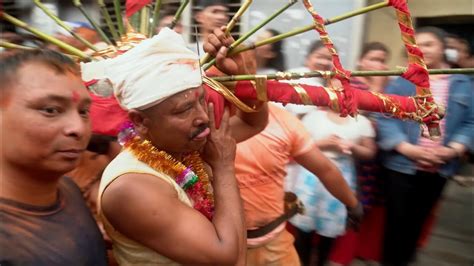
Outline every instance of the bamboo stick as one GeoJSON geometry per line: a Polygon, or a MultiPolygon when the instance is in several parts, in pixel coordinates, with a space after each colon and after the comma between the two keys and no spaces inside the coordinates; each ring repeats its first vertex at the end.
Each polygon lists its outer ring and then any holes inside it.
{"type": "Polygon", "coordinates": [[[89,15],[82,5],[80,1],[81,0],[73,0],[73,3],[80,11],[93,27],[99,34],[104,42],[105,42],[110,45],[113,45],[112,41],[111,41],[105,33],[100,27],[89,15]]]}
{"type": "MultiPolygon", "coordinates": [[[[243,14],[249,7],[252,2],[252,0],[246,0],[244,3],[234,15],[227,25],[226,26],[226,34],[229,34],[237,22],[243,14]]],[[[202,59],[201,57],[200,64],[201,65],[203,65],[207,63],[211,58],[210,54],[206,53],[205,54],[202,59]]]]}
{"type": "Polygon", "coordinates": [[[38,49],[38,48],[26,46],[20,45],[13,43],[2,40],[0,40],[0,47],[3,47],[7,49],[11,49],[28,50],[34,50],[38,49]]]}
{"type": "Polygon", "coordinates": [[[151,38],[155,33],[156,35],[156,28],[158,24],[159,19],[159,15],[161,8],[162,1],[160,0],[156,0],[156,1],[153,13],[153,19],[151,28],[149,29],[149,33],[148,37],[151,38]]]}
{"type": "Polygon", "coordinates": [[[117,20],[117,24],[118,30],[120,35],[124,35],[125,33],[123,21],[122,16],[121,5],[120,0],[115,0],[113,1],[115,13],[117,20]]]}
{"type": "Polygon", "coordinates": [[[34,28],[30,26],[26,23],[20,20],[13,17],[5,12],[1,12],[0,15],[2,18],[18,27],[22,28],[30,32],[39,38],[55,45],[63,49],[70,54],[77,56],[82,59],[87,60],[93,60],[88,55],[76,48],[68,44],[61,41],[60,40],[40,31],[40,30],[34,28]]]}
{"type": "MultiPolygon", "coordinates": [[[[256,32],[271,21],[272,20],[283,12],[297,2],[297,0],[293,0],[286,4],[285,6],[278,10],[265,20],[264,21],[260,23],[248,32],[239,38],[230,45],[229,48],[228,52],[230,52],[246,40],[256,32]]],[[[210,67],[215,64],[215,59],[214,57],[204,68],[204,70],[206,70],[210,67]]]]}
{"type": "Polygon", "coordinates": [[[111,18],[109,13],[103,0],[98,0],[97,2],[100,8],[100,10],[105,20],[110,32],[111,33],[114,40],[116,41],[120,40],[120,37],[116,29],[113,24],[113,22],[111,18]]]}
{"type": "MultiPolygon", "coordinates": [[[[283,72],[265,75],[268,80],[290,79],[295,79],[315,77],[334,76],[336,72],[324,71],[312,71],[308,72],[283,72]]],[[[405,71],[405,69],[398,70],[376,71],[355,71],[351,72],[351,76],[358,76],[362,77],[373,76],[398,76],[402,75],[405,71]]],[[[455,68],[451,69],[429,69],[428,71],[429,75],[454,74],[463,74],[474,75],[474,68],[455,68]]],[[[234,76],[229,76],[213,77],[213,79],[220,82],[233,81],[255,80],[256,76],[254,75],[232,75],[234,76]]]]}
{"type": "Polygon", "coordinates": [[[180,6],[177,11],[171,23],[170,28],[171,29],[173,29],[176,25],[178,22],[180,18],[182,13],[187,5],[188,5],[189,1],[190,0],[186,0],[182,1],[180,6]]]}
{"type": "Polygon", "coordinates": [[[72,28],[63,22],[60,18],[55,15],[39,0],[33,0],[34,4],[39,7],[42,11],[58,24],[59,26],[63,28],[67,31],[75,38],[85,45],[89,48],[95,51],[99,50],[92,44],[81,36],[75,33],[72,28]]]}
{"type": "MultiPolygon", "coordinates": [[[[314,29],[314,24],[295,29],[291,31],[277,35],[267,39],[245,46],[239,47],[233,50],[229,55],[233,55],[238,53],[256,48],[267,44],[271,44],[282,40],[286,38],[300,34],[314,29]]],[[[385,2],[378,3],[349,12],[332,18],[326,19],[324,24],[328,25],[353,17],[362,14],[385,7],[389,5],[389,1],[383,1],[385,2]]]]}
{"type": "Polygon", "coordinates": [[[133,28],[134,31],[137,30],[139,31],[140,21],[140,12],[136,12],[129,17],[128,17],[126,22],[127,24],[126,29],[129,30],[129,27],[133,28]]]}
{"type": "Polygon", "coordinates": [[[149,20],[150,16],[149,15],[149,11],[148,6],[146,6],[142,8],[140,12],[140,33],[144,34],[144,35],[148,34],[148,29],[150,25],[149,24],[149,20]]]}
{"type": "Polygon", "coordinates": [[[244,3],[234,15],[226,27],[226,33],[229,34],[236,24],[238,20],[240,20],[241,17],[247,9],[248,9],[252,2],[252,0],[246,0],[244,3]]]}

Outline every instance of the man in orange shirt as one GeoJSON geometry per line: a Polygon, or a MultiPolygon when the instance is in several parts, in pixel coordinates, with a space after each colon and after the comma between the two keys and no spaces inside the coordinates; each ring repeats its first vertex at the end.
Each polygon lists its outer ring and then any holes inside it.
{"type": "Polygon", "coordinates": [[[350,217],[357,219],[362,215],[361,206],[356,197],[334,164],[329,161],[314,144],[313,140],[298,118],[287,111],[269,104],[269,122],[266,128],[259,134],[237,145],[236,163],[235,167],[236,175],[244,205],[247,231],[247,265],[299,265],[300,261],[293,245],[294,239],[286,229],[284,220],[280,224],[273,222],[284,215],[284,179],[286,175],[286,167],[292,158],[298,163],[319,177],[322,182],[331,193],[348,207],[350,217]]]}

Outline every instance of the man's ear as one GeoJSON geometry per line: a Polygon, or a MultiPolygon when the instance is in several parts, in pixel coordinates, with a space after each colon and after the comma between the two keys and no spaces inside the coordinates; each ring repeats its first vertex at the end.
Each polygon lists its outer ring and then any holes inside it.
{"type": "Polygon", "coordinates": [[[201,11],[196,12],[194,17],[196,21],[197,22],[199,23],[197,24],[202,24],[202,18],[203,16],[202,11],[203,13],[202,9],[201,11]]]}
{"type": "Polygon", "coordinates": [[[134,109],[133,109],[128,112],[128,115],[130,120],[133,124],[137,133],[138,133],[143,136],[147,136],[148,133],[149,119],[142,111],[134,109]]]}

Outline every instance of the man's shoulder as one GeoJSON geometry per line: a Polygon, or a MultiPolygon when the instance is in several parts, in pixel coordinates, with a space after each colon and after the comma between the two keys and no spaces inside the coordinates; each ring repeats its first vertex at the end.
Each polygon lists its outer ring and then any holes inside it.
{"type": "Polygon", "coordinates": [[[269,106],[269,110],[271,113],[271,115],[274,119],[279,121],[279,123],[284,125],[293,123],[301,121],[296,117],[296,116],[289,111],[284,108],[271,104],[269,106]]]}
{"type": "Polygon", "coordinates": [[[300,119],[286,109],[275,106],[270,106],[270,111],[271,115],[270,116],[268,129],[274,131],[274,135],[276,132],[275,127],[278,126],[281,130],[281,132],[289,137],[293,136],[295,134],[300,134],[301,130],[304,126],[300,119]]]}
{"type": "Polygon", "coordinates": [[[454,74],[456,75],[451,75],[449,78],[450,86],[454,88],[453,92],[455,93],[459,93],[463,94],[467,93],[471,93],[473,92],[474,84],[474,79],[472,80],[466,75],[458,74],[454,74]]]}
{"type": "Polygon", "coordinates": [[[81,192],[79,186],[75,183],[71,177],[67,176],[64,176],[59,179],[59,181],[58,186],[60,190],[65,190],[69,192],[69,193],[80,194],[81,194],[81,192]]]}
{"type": "Polygon", "coordinates": [[[0,264],[28,265],[32,264],[39,265],[69,265],[76,263],[83,265],[105,265],[105,247],[100,233],[90,212],[86,206],[79,189],[70,178],[62,177],[59,181],[58,201],[50,206],[36,206],[2,200],[2,210],[0,214],[1,223],[0,230],[0,251],[6,246],[13,252],[0,253],[0,264]],[[8,207],[8,211],[3,211],[3,207],[8,207]]]}

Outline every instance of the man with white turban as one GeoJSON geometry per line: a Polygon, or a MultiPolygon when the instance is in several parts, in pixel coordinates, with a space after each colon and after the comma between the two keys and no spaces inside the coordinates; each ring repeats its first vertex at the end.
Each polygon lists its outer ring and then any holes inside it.
{"type": "MultiPolygon", "coordinates": [[[[163,29],[158,35],[141,43],[129,51],[113,59],[83,64],[83,80],[104,79],[110,83],[119,102],[128,112],[133,127],[126,128],[119,138],[124,144],[124,150],[105,169],[99,191],[99,207],[106,231],[113,241],[115,258],[120,265],[193,264],[233,265],[245,262],[245,232],[241,202],[234,171],[235,143],[246,139],[261,131],[266,126],[268,115],[266,106],[254,113],[239,113],[231,118],[227,107],[219,128],[214,121],[214,107],[206,102],[198,56],[189,50],[180,36],[171,30],[163,29]]],[[[204,46],[207,52],[216,57],[219,69],[229,74],[237,74],[235,70],[239,67],[239,58],[227,58],[227,47],[234,40],[217,29],[204,46]]]]}

